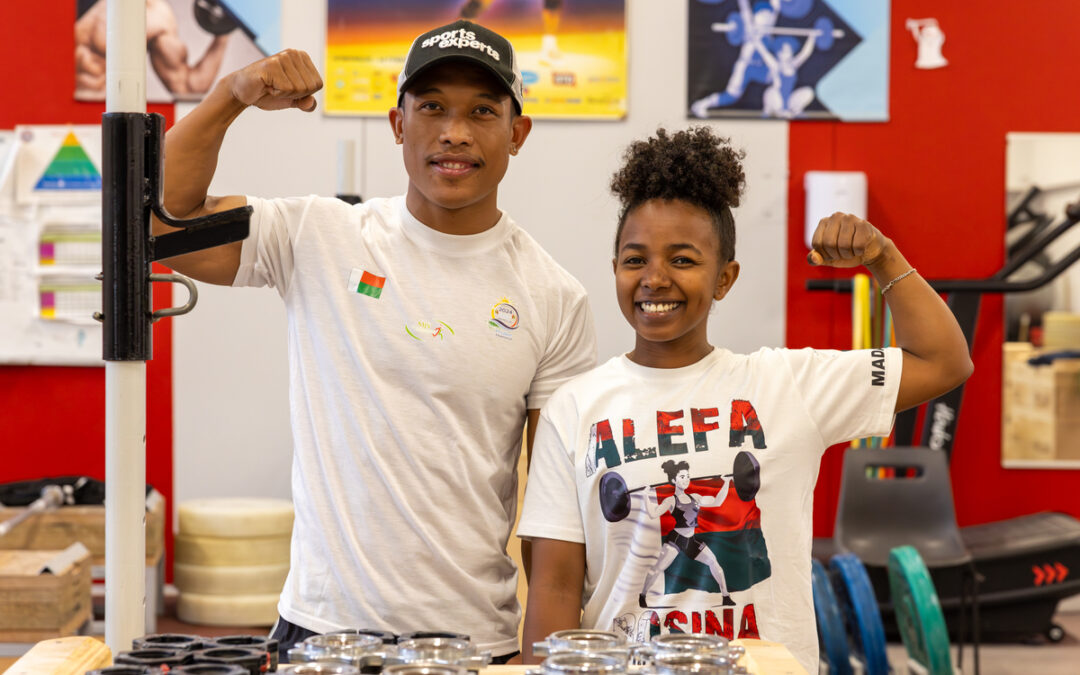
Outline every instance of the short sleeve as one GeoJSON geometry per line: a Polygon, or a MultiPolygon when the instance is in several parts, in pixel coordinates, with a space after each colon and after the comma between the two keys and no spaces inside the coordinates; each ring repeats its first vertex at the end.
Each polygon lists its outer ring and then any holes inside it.
{"type": "Polygon", "coordinates": [[[782,351],[791,369],[797,391],[801,397],[811,418],[817,426],[826,446],[858,438],[887,435],[892,429],[902,367],[902,351],[897,348],[838,351],[808,349],[782,351]]]}
{"type": "Polygon", "coordinates": [[[249,235],[242,244],[240,265],[232,285],[236,286],[271,287],[276,288],[282,297],[286,295],[294,264],[294,246],[299,237],[309,207],[312,202],[311,198],[290,198],[267,200],[247,196],[247,201],[253,208],[249,235]]]}
{"type": "Polygon", "coordinates": [[[559,393],[541,413],[533,446],[532,458],[526,485],[523,509],[517,532],[519,537],[530,539],[537,537],[581,543],[585,541],[584,525],[579,505],[575,478],[572,430],[577,426],[570,406],[559,406],[559,393]]]}
{"type": "Polygon", "coordinates": [[[581,285],[576,285],[574,298],[558,314],[545,351],[541,358],[527,396],[527,408],[540,409],[557,388],[574,376],[591,369],[596,365],[596,339],[594,323],[587,295],[581,285]]]}

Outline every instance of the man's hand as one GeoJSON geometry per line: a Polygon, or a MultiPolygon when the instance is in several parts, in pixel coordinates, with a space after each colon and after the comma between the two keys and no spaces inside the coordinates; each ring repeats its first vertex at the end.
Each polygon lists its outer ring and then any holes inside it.
{"type": "Polygon", "coordinates": [[[863,265],[871,267],[880,262],[892,242],[871,224],[853,215],[838,212],[820,221],[812,239],[812,250],[806,258],[811,265],[825,265],[840,268],[848,268],[863,265]]]}
{"type": "Polygon", "coordinates": [[[308,54],[299,50],[288,49],[256,62],[230,75],[229,87],[233,96],[244,105],[257,107],[264,110],[278,110],[296,107],[306,112],[314,111],[317,104],[313,94],[323,87],[323,80],[308,54]]]}

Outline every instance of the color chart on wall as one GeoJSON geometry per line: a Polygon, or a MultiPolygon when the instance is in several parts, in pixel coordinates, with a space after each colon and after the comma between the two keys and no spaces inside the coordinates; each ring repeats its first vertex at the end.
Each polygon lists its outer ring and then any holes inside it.
{"type": "Polygon", "coordinates": [[[38,290],[39,314],[43,320],[61,320],[92,325],[93,313],[101,310],[101,285],[77,279],[61,279],[40,282],[38,290]]]}
{"type": "Polygon", "coordinates": [[[35,191],[61,190],[101,190],[101,175],[73,132],[69,132],[34,187],[35,191]]]}
{"type": "Polygon", "coordinates": [[[94,278],[102,271],[100,135],[99,126],[18,126],[14,131],[0,134],[0,150],[8,149],[8,162],[0,158],[0,317],[0,363],[47,365],[101,365],[101,324],[92,318],[102,305],[101,283],[94,278]]]}
{"type": "Polygon", "coordinates": [[[101,180],[100,162],[101,150],[101,134],[99,126],[86,125],[74,126],[28,126],[16,128],[19,147],[15,168],[16,202],[22,204],[96,203],[100,200],[101,180]]]}

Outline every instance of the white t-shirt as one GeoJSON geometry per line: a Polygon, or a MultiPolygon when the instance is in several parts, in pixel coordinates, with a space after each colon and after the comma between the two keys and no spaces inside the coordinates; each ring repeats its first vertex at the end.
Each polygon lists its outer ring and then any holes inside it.
{"type": "Polygon", "coordinates": [[[518,535],[524,538],[540,537],[586,544],[586,567],[582,627],[624,631],[631,640],[646,641],[656,633],[691,632],[766,639],[783,643],[809,672],[816,673],[818,648],[811,582],[812,502],[821,457],[827,446],[855,438],[890,432],[903,361],[899,349],[847,351],[763,349],[746,356],[717,348],[699,362],[679,369],[641,367],[622,355],[560,387],[541,412],[518,535]],[[664,466],[685,470],[690,482],[677,491],[664,466]],[[761,487],[751,496],[754,463],[761,487]],[[717,477],[739,471],[734,481],[717,477]],[[721,581],[731,596],[725,605],[721,581]]]}
{"type": "Polygon", "coordinates": [[[539,408],[560,384],[595,365],[595,334],[585,289],[504,214],[495,226],[477,235],[451,236],[426,227],[408,212],[403,197],[373,200],[354,206],[339,200],[315,197],[268,200],[248,198],[254,212],[234,286],[275,286],[287,306],[291,417],[294,446],[292,489],[295,512],[290,571],[278,606],[282,618],[318,633],[354,627],[393,631],[448,630],[470,634],[475,644],[498,655],[516,651],[520,609],[516,600],[516,569],[504,551],[516,513],[516,467],[527,409],[539,408]]]}

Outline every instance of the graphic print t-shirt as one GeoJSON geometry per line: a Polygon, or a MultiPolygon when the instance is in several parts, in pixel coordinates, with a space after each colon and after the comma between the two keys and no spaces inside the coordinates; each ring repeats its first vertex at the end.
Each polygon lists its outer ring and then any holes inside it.
{"type": "Polygon", "coordinates": [[[562,386],[541,411],[518,536],[537,537],[585,543],[587,559],[582,627],[621,631],[633,640],[646,641],[656,634],[676,632],[719,634],[729,638],[759,638],[783,643],[809,672],[817,672],[817,642],[810,573],[813,492],[823,451],[833,443],[890,432],[903,360],[899,349],[844,351],[764,349],[746,356],[717,349],[696,364],[679,369],[652,369],[619,356],[562,386]]]}

